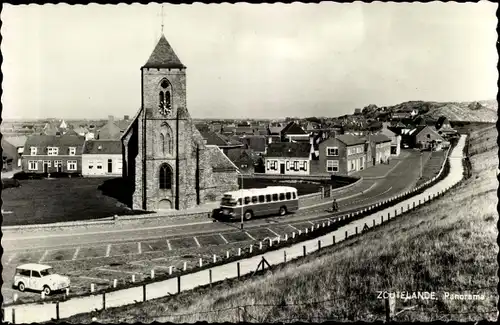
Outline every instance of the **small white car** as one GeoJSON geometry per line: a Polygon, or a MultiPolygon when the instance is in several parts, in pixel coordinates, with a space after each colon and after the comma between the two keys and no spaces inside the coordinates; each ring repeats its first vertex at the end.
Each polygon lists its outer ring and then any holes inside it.
{"type": "Polygon", "coordinates": [[[22,292],[28,289],[39,291],[43,291],[46,295],[50,295],[54,291],[63,290],[70,287],[70,279],[67,277],[53,273],[51,266],[38,264],[24,264],[17,267],[14,277],[13,286],[22,292]]]}

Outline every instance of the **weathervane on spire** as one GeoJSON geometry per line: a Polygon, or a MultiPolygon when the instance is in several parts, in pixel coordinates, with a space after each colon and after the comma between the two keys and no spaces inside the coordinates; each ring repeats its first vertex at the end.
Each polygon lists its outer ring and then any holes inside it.
{"type": "Polygon", "coordinates": [[[161,32],[163,35],[164,21],[164,4],[162,4],[161,7],[161,32]]]}

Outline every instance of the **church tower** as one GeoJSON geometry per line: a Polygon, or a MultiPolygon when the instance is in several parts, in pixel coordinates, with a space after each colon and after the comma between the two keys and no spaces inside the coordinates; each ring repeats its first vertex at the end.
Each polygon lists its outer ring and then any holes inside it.
{"type": "Polygon", "coordinates": [[[205,145],[203,138],[188,113],[186,99],[186,68],[181,62],[163,34],[145,65],[141,67],[141,107],[129,127],[122,136],[123,152],[123,176],[130,188],[131,197],[125,203],[133,209],[154,211],[174,209],[181,210],[193,207],[208,201],[219,199],[223,192],[237,188],[236,166],[229,160],[217,146],[205,145]]]}

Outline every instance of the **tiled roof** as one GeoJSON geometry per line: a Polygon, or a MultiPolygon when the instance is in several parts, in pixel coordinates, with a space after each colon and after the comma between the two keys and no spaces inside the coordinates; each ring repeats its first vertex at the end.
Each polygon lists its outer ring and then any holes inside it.
{"type": "Polygon", "coordinates": [[[233,149],[229,149],[227,152],[227,157],[235,164],[239,164],[243,162],[249,162],[254,163],[254,161],[253,157],[254,157],[253,153],[251,149],[235,148],[233,149]]]}
{"type": "Polygon", "coordinates": [[[16,147],[24,147],[25,144],[27,140],[27,136],[14,136],[12,137],[2,137],[2,141],[5,141],[16,147]]]}
{"type": "Polygon", "coordinates": [[[122,154],[122,144],[120,140],[87,140],[84,145],[83,150],[83,154],[122,154]]]}
{"type": "Polygon", "coordinates": [[[243,137],[240,137],[240,142],[241,142],[247,146],[247,147],[256,151],[264,152],[266,148],[266,145],[267,141],[265,136],[247,136],[243,137]]]}
{"type": "Polygon", "coordinates": [[[114,122],[122,131],[125,131],[131,123],[133,121],[129,120],[119,120],[114,122]]]}
{"type": "Polygon", "coordinates": [[[29,154],[30,150],[30,147],[37,147],[39,154],[45,154],[47,147],[59,147],[59,155],[63,155],[69,153],[69,147],[76,147],[76,153],[81,154],[83,145],[85,141],[85,137],[77,135],[63,135],[59,136],[45,135],[33,135],[27,138],[24,148],[25,155],[29,154]]]}
{"type": "Polygon", "coordinates": [[[230,144],[218,134],[214,132],[207,129],[200,129],[202,130],[198,129],[198,130],[206,142],[207,145],[226,146],[230,144]]]}
{"type": "Polygon", "coordinates": [[[108,121],[103,127],[99,129],[98,134],[98,138],[101,140],[113,140],[120,139],[120,138],[122,134],[123,130],[114,123],[114,121],[108,121]]]}
{"type": "Polygon", "coordinates": [[[275,142],[277,143],[272,143],[268,145],[266,157],[296,157],[305,158],[309,157],[310,153],[311,145],[308,143],[286,142],[275,142]]]}
{"type": "Polygon", "coordinates": [[[372,142],[376,143],[391,142],[391,140],[390,138],[383,134],[372,134],[368,136],[369,141],[372,142]]]}
{"type": "Polygon", "coordinates": [[[235,171],[238,169],[234,164],[222,151],[218,146],[212,145],[206,145],[205,150],[206,150],[207,158],[214,172],[235,171]]]}
{"type": "Polygon", "coordinates": [[[361,144],[365,143],[365,139],[361,137],[348,134],[345,134],[341,135],[337,135],[336,138],[348,146],[354,145],[361,144]]]}
{"type": "Polygon", "coordinates": [[[279,127],[271,126],[269,128],[269,132],[271,135],[278,134],[283,130],[283,127],[279,127]]]}
{"type": "Polygon", "coordinates": [[[296,123],[292,121],[285,126],[281,132],[283,133],[281,134],[307,134],[307,132],[301,127],[296,123]]]}
{"type": "Polygon", "coordinates": [[[146,68],[186,68],[181,62],[166,39],[163,34],[160,39],[147,62],[143,67],[146,68]]]}

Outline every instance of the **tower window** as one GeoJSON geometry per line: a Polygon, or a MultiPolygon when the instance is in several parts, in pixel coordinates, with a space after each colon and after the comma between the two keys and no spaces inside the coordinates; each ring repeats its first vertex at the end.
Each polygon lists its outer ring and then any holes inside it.
{"type": "Polygon", "coordinates": [[[173,173],[171,168],[168,164],[164,164],[160,166],[159,185],[160,189],[171,189],[172,187],[172,177],[173,173]]]}

